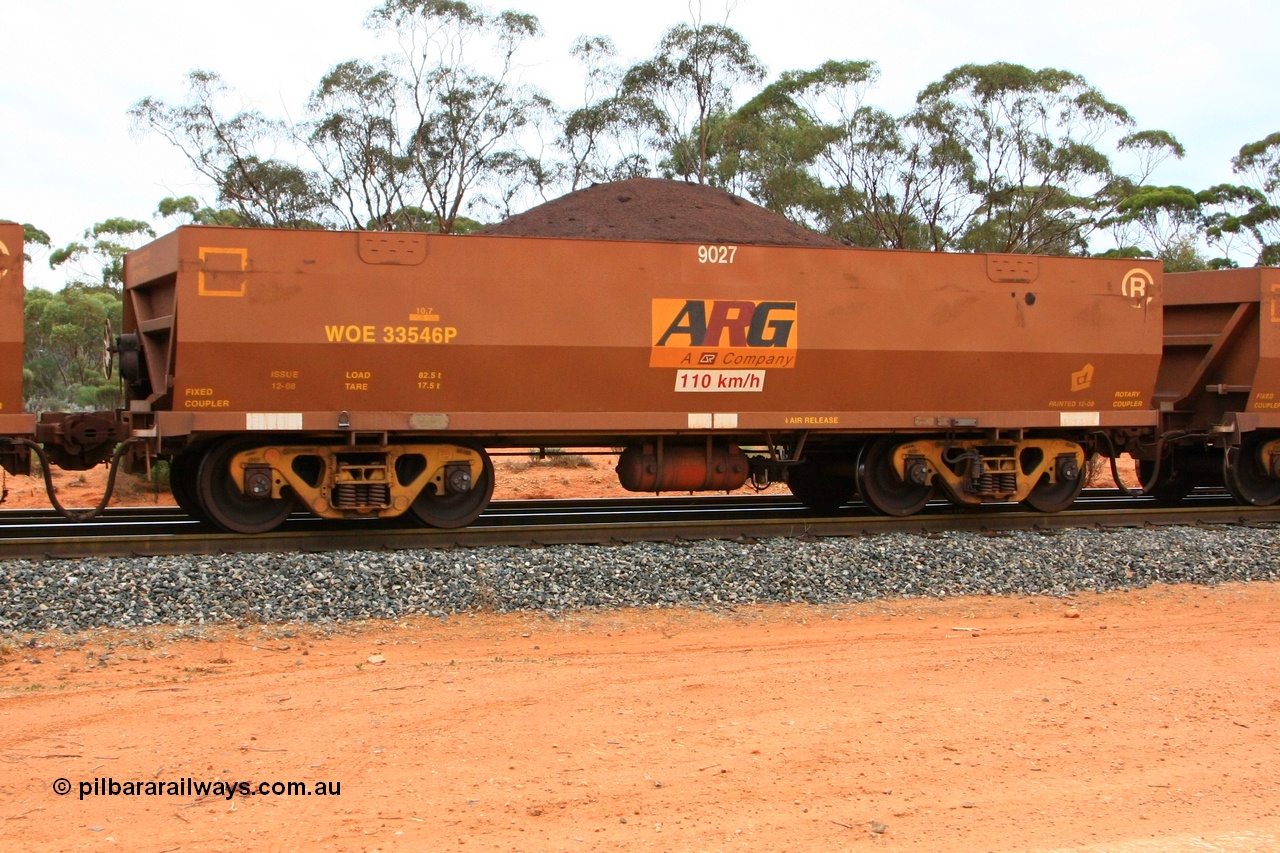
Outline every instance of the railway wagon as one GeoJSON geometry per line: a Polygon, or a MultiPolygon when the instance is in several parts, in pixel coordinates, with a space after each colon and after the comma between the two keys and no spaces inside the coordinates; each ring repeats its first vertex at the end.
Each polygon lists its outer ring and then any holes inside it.
{"type": "Polygon", "coordinates": [[[1139,452],[1141,475],[1153,493],[1165,500],[1179,500],[1198,485],[1225,485],[1239,503],[1266,506],[1280,501],[1280,268],[1258,268],[1171,274],[1165,276],[1163,358],[1153,402],[1160,412],[1159,452],[1139,452]]]}
{"type": "MultiPolygon", "coordinates": [[[[17,440],[34,438],[36,416],[25,413],[23,403],[24,327],[24,234],[22,225],[10,222],[0,222],[0,468],[12,474],[25,474],[29,472],[29,449],[17,440]]],[[[0,486],[0,502],[4,495],[0,486]]]]}
{"type": "Polygon", "coordinates": [[[429,526],[460,526],[473,520],[490,500],[494,473],[486,449],[505,446],[624,447],[617,469],[623,486],[636,492],[718,490],[782,479],[811,507],[832,507],[858,492],[874,509],[893,514],[914,513],[935,490],[959,504],[1021,499],[1044,511],[1067,507],[1081,489],[1085,459],[1101,435],[1115,453],[1154,432],[1158,416],[1151,406],[1162,348],[1162,269],[1157,262],[735,245],[361,232],[273,231],[186,226],[126,256],[124,332],[117,344],[136,456],[169,458],[175,497],[187,509],[233,532],[270,530],[298,506],[328,518],[412,515],[429,526]]]}

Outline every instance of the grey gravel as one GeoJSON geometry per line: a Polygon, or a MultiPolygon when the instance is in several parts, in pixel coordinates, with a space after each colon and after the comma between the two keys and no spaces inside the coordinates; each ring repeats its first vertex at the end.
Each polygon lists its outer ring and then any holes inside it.
{"type": "Polygon", "coordinates": [[[1223,527],[1009,534],[998,536],[958,533],[929,536],[906,534],[811,540],[775,539],[748,543],[709,541],[682,544],[644,543],[623,545],[309,554],[268,554],[0,562],[0,631],[11,633],[117,627],[212,625],[230,623],[328,623],[418,615],[445,616],[479,610],[502,612],[522,610],[556,614],[582,609],[686,606],[710,608],[769,602],[832,604],[906,597],[945,597],[976,594],[1062,596],[1083,591],[1107,591],[1164,583],[1214,584],[1231,581],[1280,580],[1280,534],[1272,528],[1223,527]]]}

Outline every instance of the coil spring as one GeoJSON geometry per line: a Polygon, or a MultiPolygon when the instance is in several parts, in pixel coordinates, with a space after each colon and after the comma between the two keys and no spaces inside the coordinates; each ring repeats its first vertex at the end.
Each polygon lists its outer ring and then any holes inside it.
{"type": "Polygon", "coordinates": [[[352,509],[371,506],[386,506],[389,502],[389,486],[385,484],[369,484],[343,483],[335,486],[333,492],[333,505],[340,509],[352,509]]]}
{"type": "Polygon", "coordinates": [[[1012,493],[1017,489],[1016,472],[984,472],[974,479],[974,492],[980,494],[995,494],[1012,493]]]}

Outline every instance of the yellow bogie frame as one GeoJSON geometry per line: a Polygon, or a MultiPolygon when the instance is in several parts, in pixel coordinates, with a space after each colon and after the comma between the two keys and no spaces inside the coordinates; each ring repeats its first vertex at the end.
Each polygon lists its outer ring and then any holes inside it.
{"type": "Polygon", "coordinates": [[[230,475],[240,491],[260,497],[281,498],[283,489],[291,489],[301,503],[314,514],[323,518],[392,517],[404,514],[424,491],[432,487],[437,496],[451,492],[447,478],[466,465],[471,484],[480,483],[484,470],[484,454],[473,448],[449,444],[394,444],[390,445],[292,445],[255,448],[236,454],[231,460],[230,475]],[[410,466],[414,473],[405,483],[399,480],[397,463],[402,457],[420,455],[426,464],[410,466]],[[317,467],[311,460],[319,460],[318,475],[304,476],[303,470],[317,467]]]}
{"type": "Polygon", "coordinates": [[[995,439],[916,439],[897,446],[892,453],[892,468],[904,482],[921,484],[938,483],[951,501],[958,504],[973,505],[989,502],[1026,500],[1037,488],[1065,486],[1069,489],[1085,474],[1086,452],[1079,443],[1059,438],[995,439]]]}

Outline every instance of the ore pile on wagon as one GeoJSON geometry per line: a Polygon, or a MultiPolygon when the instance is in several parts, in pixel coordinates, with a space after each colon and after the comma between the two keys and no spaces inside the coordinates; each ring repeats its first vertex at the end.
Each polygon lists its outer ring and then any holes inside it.
{"type": "MultiPolygon", "coordinates": [[[[24,415],[2,381],[0,464],[18,471],[36,446],[65,468],[97,464],[121,441],[132,466],[169,459],[175,497],[188,512],[233,532],[270,531],[298,508],[329,519],[409,516],[437,528],[467,525],[483,511],[494,489],[490,449],[534,445],[623,447],[617,472],[624,487],[639,492],[720,490],[784,480],[805,505],[827,512],[857,497],[879,513],[908,516],[936,497],[961,505],[1016,501],[1050,513],[1073,504],[1090,454],[1136,456],[1148,491],[1171,501],[1199,483],[1225,483],[1243,504],[1280,501],[1280,316],[1272,304],[1280,271],[1268,269],[1166,276],[1155,261],[859,250],[838,246],[748,202],[706,187],[641,180],[591,187],[469,236],[183,227],[126,257],[125,328],[114,345],[129,394],[120,413],[24,415]]],[[[0,327],[0,353],[10,381],[21,369],[21,327],[0,327]]],[[[0,297],[14,303],[14,279],[12,261],[0,297]]]]}

